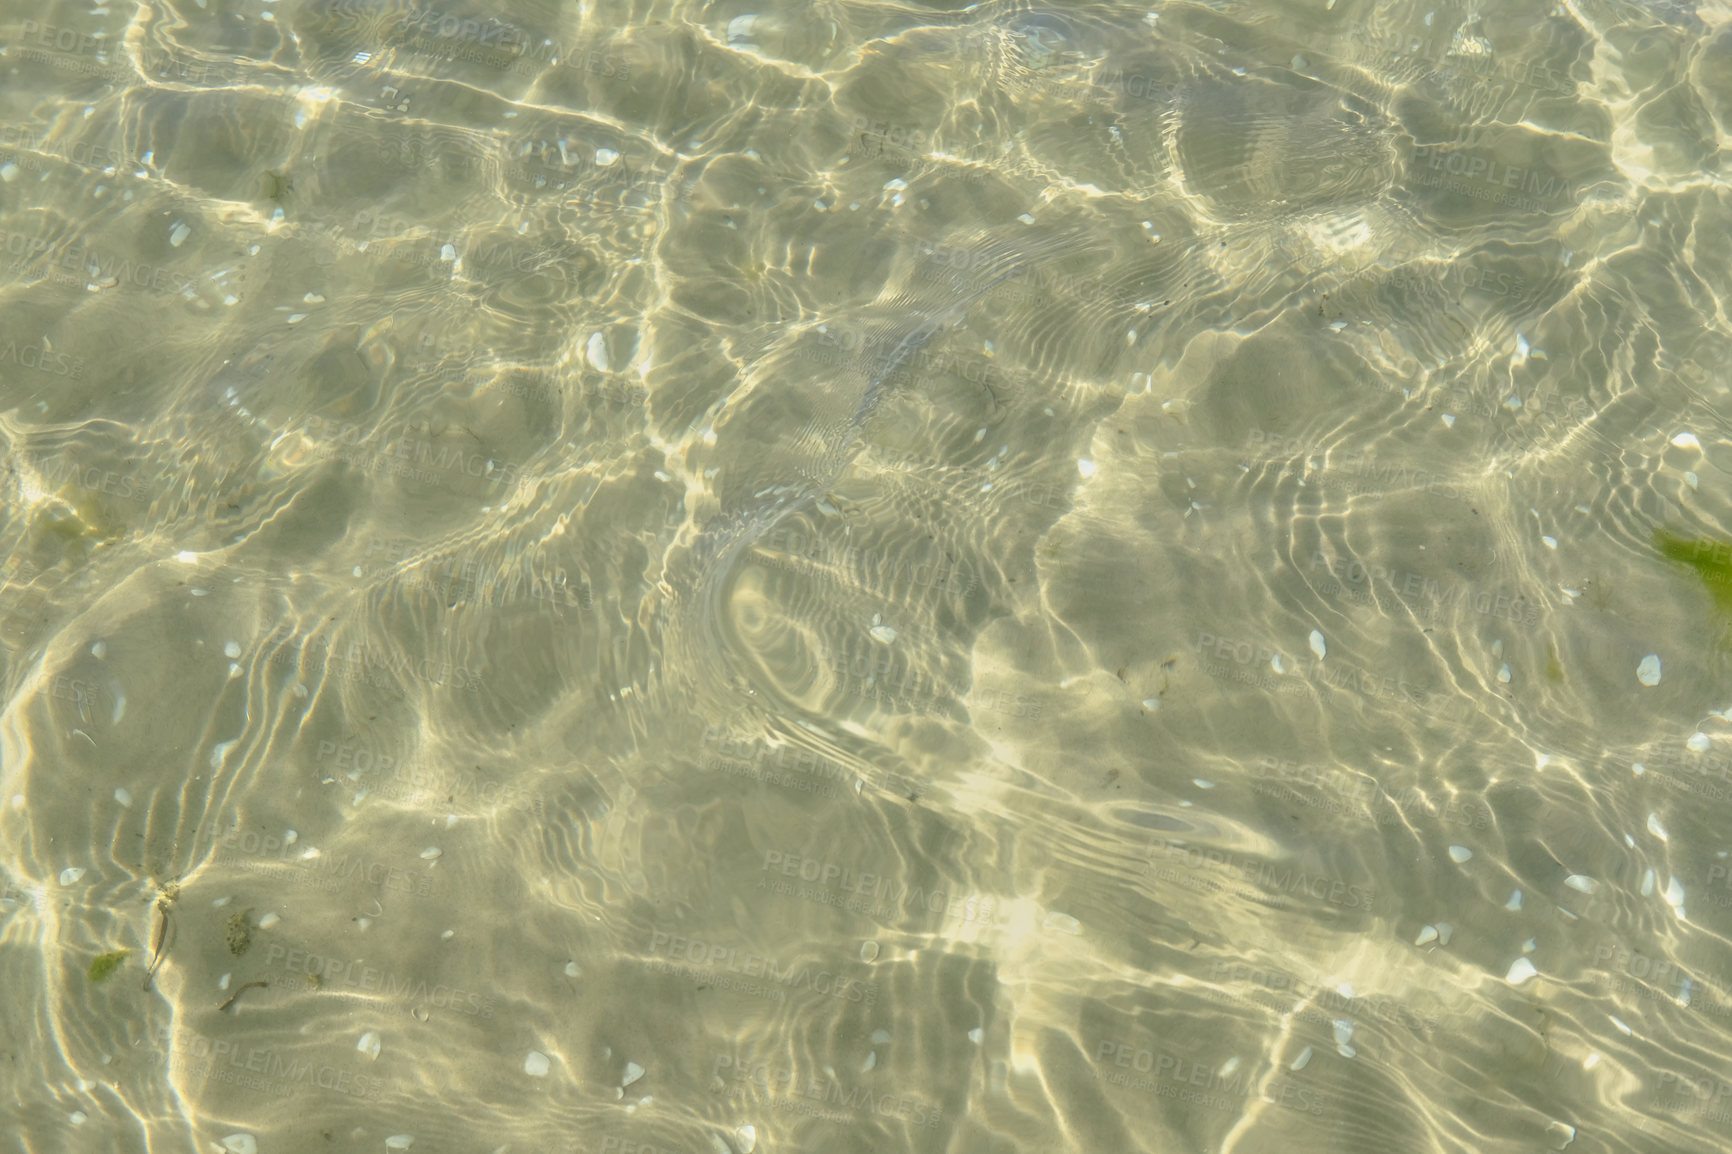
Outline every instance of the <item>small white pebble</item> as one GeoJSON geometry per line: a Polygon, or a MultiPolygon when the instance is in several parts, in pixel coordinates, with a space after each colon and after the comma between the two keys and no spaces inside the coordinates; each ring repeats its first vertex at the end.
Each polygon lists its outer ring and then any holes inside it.
{"type": "Polygon", "coordinates": [[[84,867],[68,867],[59,874],[59,883],[64,886],[71,886],[80,880],[86,871],[84,867]]]}
{"type": "Polygon", "coordinates": [[[1679,880],[1674,876],[1670,878],[1667,890],[1664,896],[1669,904],[1673,907],[1680,919],[1685,918],[1685,892],[1679,880]]]}
{"type": "Polygon", "coordinates": [[[863,1072],[872,1070],[876,1066],[877,1060],[877,1055],[876,1051],[870,1051],[863,1065],[863,1072]]]}
{"type": "Polygon", "coordinates": [[[1519,888],[1513,891],[1505,906],[1506,910],[1519,911],[1522,907],[1522,892],[1519,888]]]}
{"type": "Polygon", "coordinates": [[[1453,845],[1448,848],[1449,856],[1458,864],[1464,863],[1471,859],[1473,855],[1472,850],[1466,847],[1457,845],[1453,845]]]}
{"type": "Polygon", "coordinates": [[[69,1116],[69,1120],[75,1125],[81,1125],[88,1121],[87,1115],[81,1111],[75,1110],[69,1116]]]}
{"type": "Polygon", "coordinates": [[[1558,548],[1558,542],[1555,537],[1548,535],[1542,535],[1541,541],[1550,549],[1555,550],[1558,548]]]}
{"type": "Polygon", "coordinates": [[[874,1031],[871,1037],[873,1044],[878,1045],[888,1044],[891,1040],[891,1034],[886,1030],[881,1028],[874,1031]]]}
{"type": "Polygon", "coordinates": [[[1290,1065],[1290,1070],[1296,1072],[1304,1069],[1309,1063],[1315,1051],[1312,1046],[1306,1045],[1290,1065]]]}
{"type": "Polygon", "coordinates": [[[982,1042],[984,1035],[982,1028],[976,1027],[969,1030],[967,1035],[972,1043],[978,1045],[982,1042]]]}
{"type": "Polygon", "coordinates": [[[624,1076],[621,1085],[628,1086],[640,1079],[645,1073],[644,1068],[632,1061],[628,1061],[625,1066],[624,1076]]]}
{"type": "Polygon", "coordinates": [[[548,1074],[550,1066],[549,1058],[542,1053],[532,1050],[527,1055],[524,1068],[526,1074],[533,1077],[543,1077],[548,1074]]]}
{"type": "Polygon", "coordinates": [[[1043,921],[1043,928],[1050,931],[1061,932],[1073,935],[1081,935],[1082,931],[1081,923],[1073,916],[1056,911],[1049,911],[1043,921]]]}
{"type": "Polygon", "coordinates": [[[232,974],[225,972],[219,979],[217,984],[219,990],[226,991],[229,987],[232,974]]]}
{"type": "Polygon", "coordinates": [[[1699,440],[1695,434],[1686,431],[1679,433],[1672,438],[1671,444],[1678,447],[1700,450],[1701,446],[1699,440]]]}
{"type": "Polygon", "coordinates": [[[183,222],[176,222],[172,227],[169,239],[171,246],[179,248],[191,233],[191,228],[183,222]]]}
{"type": "Polygon", "coordinates": [[[1426,925],[1421,930],[1415,941],[1416,946],[1424,945],[1437,939],[1438,935],[1436,928],[1431,925],[1426,925]]]}
{"type": "Polygon", "coordinates": [[[1592,894],[1598,890],[1598,882],[1594,879],[1584,875],[1576,875],[1572,874],[1565,879],[1565,884],[1581,893],[1592,894]]]}
{"type": "Polygon", "coordinates": [[[1522,950],[1523,954],[1533,953],[1537,948],[1537,941],[1533,938],[1529,938],[1523,943],[1522,950]]]}
{"type": "Polygon", "coordinates": [[[1090,477],[1094,475],[1096,471],[1096,464],[1092,460],[1085,458],[1079,458],[1077,464],[1079,474],[1084,477],[1090,477]]]}
{"type": "Polygon", "coordinates": [[[1516,958],[1512,964],[1506,976],[1506,981],[1513,985],[1519,985],[1536,975],[1538,971],[1533,964],[1526,956],[1516,958]]]}
{"type": "Polygon", "coordinates": [[[1327,649],[1325,637],[1320,631],[1313,629],[1309,635],[1309,646],[1319,659],[1326,657],[1327,649]]]}
{"type": "Polygon", "coordinates": [[[1644,657],[1640,662],[1637,673],[1637,678],[1643,685],[1651,687],[1660,683],[1662,675],[1661,660],[1658,655],[1651,654],[1644,657]]]}
{"type": "Polygon", "coordinates": [[[429,847],[421,851],[420,857],[424,860],[431,860],[439,858],[442,854],[442,850],[436,847],[429,847]]]}
{"type": "Polygon", "coordinates": [[[237,658],[241,655],[241,646],[236,642],[232,640],[224,644],[224,652],[225,656],[232,659],[237,658]]]}
{"type": "Polygon", "coordinates": [[[379,1057],[381,1050],[381,1037],[376,1031],[368,1031],[361,1036],[357,1044],[357,1051],[366,1055],[371,1059],[375,1060],[379,1057]]]}
{"type": "Polygon", "coordinates": [[[106,642],[99,640],[92,645],[90,651],[99,660],[106,658],[107,649],[106,642]]]}
{"type": "Polygon", "coordinates": [[[755,1149],[757,1139],[754,1125],[743,1125],[736,1129],[736,1136],[740,1139],[741,1149],[741,1154],[751,1154],[755,1149]]]}
{"type": "Polygon", "coordinates": [[[1333,1024],[1333,1030],[1337,1050],[1343,1057],[1352,1058],[1356,1055],[1356,1049],[1349,1044],[1354,1032],[1355,1027],[1353,1021],[1346,1019],[1336,1019],[1333,1024]]]}
{"type": "Polygon", "coordinates": [[[1663,841],[1669,840],[1667,833],[1657,814],[1652,812],[1648,815],[1647,828],[1652,835],[1663,841]]]}
{"type": "Polygon", "coordinates": [[[896,640],[897,634],[893,627],[886,625],[875,625],[869,631],[871,636],[876,640],[887,645],[892,643],[896,640]]]}
{"type": "Polygon", "coordinates": [[[1633,1031],[1628,1025],[1615,1015],[1609,1015],[1610,1020],[1619,1030],[1627,1036],[1633,1036],[1633,1031]]]}
{"type": "Polygon", "coordinates": [[[280,916],[274,912],[268,912],[259,919],[257,924],[259,929],[270,929],[280,922],[280,916]]]}
{"type": "Polygon", "coordinates": [[[1697,731],[1686,741],[1687,748],[1696,753],[1707,753],[1711,747],[1711,739],[1705,732],[1697,731]]]}
{"type": "Polygon", "coordinates": [[[257,1154],[258,1148],[256,1137],[248,1133],[235,1133],[222,1139],[223,1148],[230,1154],[257,1154]]]}
{"type": "Polygon", "coordinates": [[[1438,922],[1437,927],[1440,944],[1447,947],[1449,945],[1453,932],[1453,927],[1451,923],[1445,922],[1438,922]]]}
{"type": "Polygon", "coordinates": [[[114,798],[122,807],[129,807],[132,801],[132,797],[128,791],[121,787],[117,787],[114,793],[114,798]]]}
{"type": "Polygon", "coordinates": [[[1511,671],[1508,663],[1503,663],[1500,667],[1497,678],[1500,683],[1507,684],[1511,681],[1511,671]]]}

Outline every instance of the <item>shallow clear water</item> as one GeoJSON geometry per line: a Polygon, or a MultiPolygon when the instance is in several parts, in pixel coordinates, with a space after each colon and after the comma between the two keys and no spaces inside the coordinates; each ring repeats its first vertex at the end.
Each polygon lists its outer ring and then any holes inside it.
{"type": "Polygon", "coordinates": [[[1731,6],[1671,0],[1430,6],[1329,0],[1046,6],[243,3],[7,9],[0,21],[0,990],[0,1151],[833,1152],[1722,1151],[1732,1128],[1732,683],[1731,6]]]}

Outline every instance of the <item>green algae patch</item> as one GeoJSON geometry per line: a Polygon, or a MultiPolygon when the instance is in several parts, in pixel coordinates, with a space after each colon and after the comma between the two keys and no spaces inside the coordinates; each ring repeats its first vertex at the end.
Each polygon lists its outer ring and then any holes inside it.
{"type": "Polygon", "coordinates": [[[105,980],[126,961],[132,951],[123,949],[99,955],[91,963],[87,971],[87,979],[93,983],[99,983],[105,980]]]}
{"type": "Polygon", "coordinates": [[[1547,645],[1548,661],[1545,673],[1547,678],[1554,683],[1562,683],[1565,679],[1565,675],[1558,651],[1554,642],[1548,641],[1547,645]]]}
{"type": "Polygon", "coordinates": [[[1667,559],[1693,569],[1704,583],[1717,606],[1723,611],[1732,612],[1732,542],[1682,536],[1663,529],[1655,529],[1654,546],[1667,559]]]}
{"type": "Polygon", "coordinates": [[[252,910],[248,908],[231,915],[226,924],[225,931],[225,941],[231,953],[236,956],[242,956],[251,945],[251,928],[247,919],[252,910]]]}

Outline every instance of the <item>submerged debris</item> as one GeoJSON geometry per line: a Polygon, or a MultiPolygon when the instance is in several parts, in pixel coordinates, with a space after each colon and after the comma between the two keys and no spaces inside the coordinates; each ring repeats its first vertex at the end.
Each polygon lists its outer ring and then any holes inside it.
{"type": "Polygon", "coordinates": [[[107,978],[126,961],[133,951],[126,949],[122,949],[100,955],[92,961],[87,971],[87,978],[93,983],[100,983],[107,978]]]}
{"type": "Polygon", "coordinates": [[[256,980],[242,985],[224,1002],[217,1008],[217,1012],[223,1012],[232,1006],[245,991],[254,988],[268,988],[268,982],[264,980],[256,980]]]}
{"type": "Polygon", "coordinates": [[[225,941],[231,953],[236,956],[243,955],[251,945],[251,929],[247,919],[252,910],[248,908],[231,915],[226,924],[225,941]]]}

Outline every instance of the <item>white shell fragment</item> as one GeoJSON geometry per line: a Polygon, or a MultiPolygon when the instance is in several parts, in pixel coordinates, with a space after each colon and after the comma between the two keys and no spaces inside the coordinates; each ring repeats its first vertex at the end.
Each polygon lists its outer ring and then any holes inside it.
{"type": "Polygon", "coordinates": [[[550,1067],[548,1056],[536,1051],[530,1051],[527,1055],[524,1067],[525,1073],[533,1077],[543,1077],[547,1075],[550,1067]]]}
{"type": "Polygon", "coordinates": [[[236,1133],[225,1137],[222,1141],[223,1148],[230,1154],[257,1154],[258,1147],[256,1138],[250,1133],[236,1133]]]}
{"type": "Polygon", "coordinates": [[[1643,685],[1651,687],[1659,684],[1662,677],[1661,660],[1657,654],[1649,654],[1642,659],[1638,667],[1637,678],[1643,685]]]}
{"type": "Polygon", "coordinates": [[[1313,629],[1309,635],[1309,644],[1311,649],[1319,659],[1326,657],[1327,649],[1326,640],[1320,631],[1313,629]]]}
{"type": "Polygon", "coordinates": [[[369,1059],[377,1060],[381,1052],[381,1038],[377,1031],[368,1031],[362,1035],[357,1044],[357,1051],[366,1055],[369,1059]]]}
{"type": "Polygon", "coordinates": [[[1452,860],[1459,864],[1467,862],[1473,857],[1473,851],[1466,847],[1458,845],[1451,845],[1448,851],[1452,860]]]}
{"type": "Polygon", "coordinates": [[[1506,980],[1509,984],[1518,985],[1535,976],[1538,971],[1531,961],[1526,956],[1517,958],[1512,964],[1506,976],[1506,980]]]}
{"type": "Polygon", "coordinates": [[[621,1086],[628,1086],[640,1079],[646,1073],[643,1067],[632,1061],[627,1061],[621,1086]]]}

